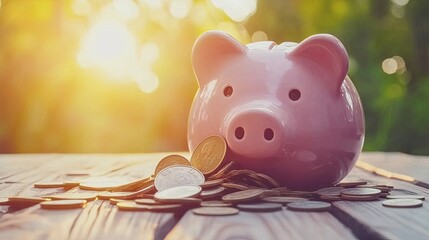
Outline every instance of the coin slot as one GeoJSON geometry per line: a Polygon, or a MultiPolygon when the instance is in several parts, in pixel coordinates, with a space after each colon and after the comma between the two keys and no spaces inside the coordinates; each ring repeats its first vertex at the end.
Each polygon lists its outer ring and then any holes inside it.
{"type": "Polygon", "coordinates": [[[236,127],[235,133],[235,137],[239,140],[243,139],[244,137],[245,132],[243,128],[242,127],[238,127],[237,129],[236,127]]]}
{"type": "Polygon", "coordinates": [[[264,133],[264,137],[267,141],[271,141],[274,137],[274,131],[270,128],[266,128],[268,129],[265,129],[264,133]]]}
{"type": "Polygon", "coordinates": [[[297,89],[292,89],[289,93],[289,97],[292,101],[296,101],[300,99],[301,95],[300,91],[297,89]]]}
{"type": "Polygon", "coordinates": [[[223,91],[224,96],[226,97],[230,97],[233,93],[233,88],[230,86],[226,86],[223,91]]]}

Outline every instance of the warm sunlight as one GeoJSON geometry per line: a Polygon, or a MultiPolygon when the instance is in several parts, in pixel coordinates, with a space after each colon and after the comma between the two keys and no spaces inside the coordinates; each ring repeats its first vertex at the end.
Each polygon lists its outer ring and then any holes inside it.
{"type": "Polygon", "coordinates": [[[130,32],[125,25],[120,22],[111,20],[102,20],[93,25],[82,38],[81,49],[77,57],[79,65],[83,67],[93,67],[101,69],[113,77],[120,78],[128,75],[131,69],[133,69],[136,61],[136,44],[134,36],[130,32]]]}

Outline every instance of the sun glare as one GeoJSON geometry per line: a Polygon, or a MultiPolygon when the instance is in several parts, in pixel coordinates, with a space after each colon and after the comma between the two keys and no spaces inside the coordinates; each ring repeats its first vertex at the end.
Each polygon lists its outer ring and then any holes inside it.
{"type": "Polygon", "coordinates": [[[233,21],[240,22],[245,21],[247,18],[255,13],[257,8],[257,0],[211,0],[213,4],[214,5],[218,8],[223,10],[233,21]]]}
{"type": "Polygon", "coordinates": [[[136,61],[136,44],[134,36],[130,33],[125,25],[119,22],[113,21],[101,21],[94,24],[83,37],[81,50],[78,55],[78,63],[83,67],[93,67],[101,69],[107,72],[112,76],[120,78],[121,77],[126,76],[129,71],[133,66],[136,61]]]}

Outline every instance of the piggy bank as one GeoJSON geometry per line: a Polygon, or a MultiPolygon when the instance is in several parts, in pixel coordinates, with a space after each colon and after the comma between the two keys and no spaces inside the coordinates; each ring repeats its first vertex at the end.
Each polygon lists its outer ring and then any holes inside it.
{"type": "Polygon", "coordinates": [[[364,117],[362,105],[357,91],[347,75],[348,67],[348,55],[340,41],[332,35],[320,34],[311,36],[300,43],[285,42],[279,45],[271,41],[256,42],[244,45],[222,31],[210,31],[201,35],[194,44],[192,55],[192,64],[199,86],[190,111],[188,127],[188,143],[191,153],[202,140],[211,135],[219,135],[224,137],[228,146],[227,159],[235,161],[239,168],[248,169],[267,174],[277,180],[282,185],[293,189],[312,190],[336,184],[347,175],[354,165],[362,149],[364,137],[364,117]]]}

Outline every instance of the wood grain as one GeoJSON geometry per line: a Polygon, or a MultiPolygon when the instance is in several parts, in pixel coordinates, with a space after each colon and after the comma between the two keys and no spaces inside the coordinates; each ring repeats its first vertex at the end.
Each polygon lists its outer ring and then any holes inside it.
{"type": "MultiPolygon", "coordinates": [[[[106,201],[97,200],[89,203],[84,209],[62,210],[48,210],[42,209],[37,205],[16,211],[5,206],[0,206],[0,239],[130,239],[137,237],[144,239],[163,239],[168,232],[177,222],[177,217],[172,213],[126,212],[118,211],[117,207],[106,201]]],[[[33,187],[34,182],[44,182],[74,180],[80,180],[88,177],[70,177],[65,174],[70,171],[87,171],[93,176],[126,176],[132,179],[136,179],[146,177],[152,174],[157,162],[168,153],[160,153],[156,154],[87,154],[65,155],[61,154],[49,155],[32,154],[26,155],[0,155],[1,176],[0,197],[6,197],[14,195],[23,196],[43,196],[55,193],[64,192],[63,188],[42,189],[33,187]]],[[[80,192],[85,191],[75,188],[68,192],[80,192]]]]}
{"type": "MultiPolygon", "coordinates": [[[[382,206],[382,200],[377,201],[362,202],[350,201],[339,201],[333,203],[334,207],[333,214],[354,231],[357,236],[362,239],[429,239],[429,205],[426,199],[422,207],[416,208],[391,208],[382,206]]],[[[429,197],[429,190],[406,182],[391,179],[378,176],[355,167],[345,180],[365,180],[372,184],[385,184],[394,186],[396,190],[392,191],[392,194],[402,194],[410,192],[426,196],[427,200],[429,197]]]]}
{"type": "Polygon", "coordinates": [[[429,176],[428,172],[429,166],[429,156],[420,156],[410,155],[402,153],[396,153],[374,152],[365,152],[359,159],[374,166],[380,168],[393,172],[406,175],[414,178],[418,181],[415,183],[424,187],[429,188],[429,176]]]}
{"type": "Polygon", "coordinates": [[[184,216],[167,236],[166,239],[170,240],[215,239],[277,239],[356,239],[348,228],[342,224],[328,212],[317,212],[311,213],[290,211],[283,207],[283,210],[269,213],[256,213],[241,211],[238,215],[215,217],[194,215],[190,210],[184,216]]]}

